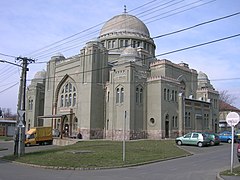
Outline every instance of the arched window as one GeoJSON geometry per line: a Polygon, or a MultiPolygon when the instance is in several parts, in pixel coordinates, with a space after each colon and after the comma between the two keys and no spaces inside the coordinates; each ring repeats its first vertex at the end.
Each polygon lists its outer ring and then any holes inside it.
{"type": "Polygon", "coordinates": [[[134,49],[136,46],[136,41],[133,41],[132,46],[134,49]]]}
{"type": "Polygon", "coordinates": [[[123,103],[124,101],[124,88],[122,87],[118,87],[116,90],[116,103],[123,103]]]}
{"type": "Polygon", "coordinates": [[[72,106],[75,106],[76,104],[76,93],[74,93],[73,96],[73,102],[72,106]]]}
{"type": "Polygon", "coordinates": [[[121,88],[120,98],[120,102],[121,104],[124,100],[124,88],[121,88]]]}
{"type": "Polygon", "coordinates": [[[60,91],[61,93],[59,99],[60,99],[59,104],[60,107],[64,107],[75,106],[76,104],[76,87],[70,82],[68,82],[63,85],[61,90],[60,91]]]}
{"type": "Polygon", "coordinates": [[[66,93],[65,98],[65,102],[64,106],[67,107],[68,105],[68,95],[66,93]]]}
{"type": "Polygon", "coordinates": [[[64,103],[64,97],[65,96],[61,95],[61,101],[60,99],[61,103],[60,101],[60,107],[63,107],[64,103]]]}
{"type": "Polygon", "coordinates": [[[172,89],[171,100],[174,101],[175,101],[174,89],[173,91],[172,89]]]}
{"type": "Polygon", "coordinates": [[[68,106],[71,106],[72,104],[72,94],[69,94],[69,99],[68,106]]]}
{"type": "Polygon", "coordinates": [[[139,96],[140,102],[141,104],[143,101],[143,89],[141,87],[139,96]]]}
{"type": "Polygon", "coordinates": [[[116,103],[119,103],[120,95],[120,91],[118,87],[116,90],[116,103]]]}
{"type": "Polygon", "coordinates": [[[123,47],[123,40],[120,40],[120,47],[123,47]]]}
{"type": "Polygon", "coordinates": [[[143,103],[143,89],[139,84],[136,88],[136,94],[135,95],[137,105],[139,102],[140,104],[143,103]]]}
{"type": "Polygon", "coordinates": [[[164,90],[164,100],[166,100],[166,87],[164,90]]]}
{"type": "Polygon", "coordinates": [[[175,91],[175,102],[177,102],[177,91],[175,91]]]}
{"type": "Polygon", "coordinates": [[[168,88],[167,93],[167,99],[169,102],[170,98],[170,93],[168,88]]]}
{"type": "Polygon", "coordinates": [[[175,127],[178,127],[178,119],[176,115],[175,120],[175,127]]]}
{"type": "Polygon", "coordinates": [[[170,120],[169,119],[169,115],[167,114],[165,118],[166,121],[170,120]]]}
{"type": "Polygon", "coordinates": [[[111,41],[108,41],[108,49],[112,48],[111,47],[111,41]]]}
{"type": "Polygon", "coordinates": [[[69,83],[69,92],[72,92],[72,85],[73,84],[69,83]]]}
{"type": "Polygon", "coordinates": [[[137,43],[137,47],[140,47],[141,46],[141,42],[139,40],[137,43]]]}
{"type": "Polygon", "coordinates": [[[112,44],[112,48],[115,48],[115,41],[113,39],[112,44]]]}
{"type": "Polygon", "coordinates": [[[128,47],[128,40],[125,40],[125,47],[128,47]]]}
{"type": "Polygon", "coordinates": [[[175,127],[175,119],[173,115],[172,120],[172,127],[175,127]]]}
{"type": "Polygon", "coordinates": [[[139,90],[140,89],[136,88],[136,103],[138,103],[139,95],[139,90]]]}
{"type": "Polygon", "coordinates": [[[68,93],[68,84],[66,84],[65,87],[65,93],[68,93]]]}

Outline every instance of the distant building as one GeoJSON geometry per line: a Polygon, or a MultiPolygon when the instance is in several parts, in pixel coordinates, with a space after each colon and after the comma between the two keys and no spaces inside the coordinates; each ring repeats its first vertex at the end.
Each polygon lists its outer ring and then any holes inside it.
{"type": "Polygon", "coordinates": [[[26,121],[28,128],[34,126],[50,126],[63,132],[65,136],[75,136],[80,132],[83,139],[102,139],[121,140],[125,129],[126,139],[140,139],[144,138],[153,139],[172,138],[190,131],[218,131],[218,118],[219,108],[218,93],[211,84],[206,74],[189,68],[188,64],[182,62],[177,64],[165,59],[159,60],[155,58],[155,45],[145,24],[135,16],[125,13],[111,18],[102,28],[97,40],[88,42],[81,50],[79,54],[69,58],[65,58],[62,54],[58,54],[52,57],[48,62],[46,71],[38,72],[28,88],[27,95],[28,106],[26,112],[26,121]]]}
{"type": "Polygon", "coordinates": [[[16,120],[8,119],[0,118],[0,136],[14,136],[15,132],[16,122],[16,120]]]}
{"type": "MultiPolygon", "coordinates": [[[[231,130],[231,127],[227,125],[226,119],[227,115],[231,112],[236,112],[240,114],[240,109],[237,108],[225,102],[220,100],[219,107],[219,131],[230,130],[231,130]]],[[[236,124],[236,128],[240,129],[240,124],[239,122],[237,126],[236,124]]]]}

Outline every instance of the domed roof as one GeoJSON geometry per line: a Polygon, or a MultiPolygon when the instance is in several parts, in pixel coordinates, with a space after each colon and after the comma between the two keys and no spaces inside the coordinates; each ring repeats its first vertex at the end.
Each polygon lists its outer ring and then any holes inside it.
{"type": "Polygon", "coordinates": [[[34,79],[45,79],[46,77],[46,72],[47,71],[43,70],[38,72],[34,75],[34,79]]]}
{"type": "Polygon", "coordinates": [[[135,33],[149,37],[150,37],[150,34],[148,29],[144,23],[139,19],[136,17],[125,13],[120,15],[115,16],[106,22],[104,26],[102,28],[100,33],[100,37],[107,34],[111,33],[128,32],[135,33]]]}
{"type": "Polygon", "coordinates": [[[122,57],[127,56],[135,57],[139,57],[139,53],[138,53],[137,49],[130,46],[126,48],[125,48],[123,52],[122,52],[120,56],[122,57]]]}
{"type": "Polygon", "coordinates": [[[208,80],[208,76],[204,73],[200,71],[198,74],[198,80],[208,80]]]}

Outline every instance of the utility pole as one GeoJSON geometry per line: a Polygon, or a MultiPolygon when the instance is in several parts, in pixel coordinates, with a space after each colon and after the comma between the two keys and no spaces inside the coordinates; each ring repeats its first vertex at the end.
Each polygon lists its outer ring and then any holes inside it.
{"type": "Polygon", "coordinates": [[[25,154],[25,133],[26,121],[25,117],[26,103],[26,82],[27,72],[29,69],[27,68],[28,64],[35,62],[35,60],[25,57],[17,57],[16,60],[21,61],[22,61],[22,71],[20,81],[19,92],[18,97],[17,112],[18,110],[17,127],[15,141],[14,150],[14,154],[20,156],[25,154]]]}
{"type": "Polygon", "coordinates": [[[15,144],[16,148],[13,149],[17,151],[18,152],[14,152],[14,154],[20,156],[25,154],[25,133],[26,121],[25,117],[26,103],[26,83],[27,71],[29,70],[27,67],[29,63],[31,63],[35,62],[35,60],[25,57],[17,57],[16,60],[21,61],[22,61],[22,72],[20,80],[19,92],[18,99],[18,131],[17,129],[18,137],[18,141],[16,140],[15,144]]]}

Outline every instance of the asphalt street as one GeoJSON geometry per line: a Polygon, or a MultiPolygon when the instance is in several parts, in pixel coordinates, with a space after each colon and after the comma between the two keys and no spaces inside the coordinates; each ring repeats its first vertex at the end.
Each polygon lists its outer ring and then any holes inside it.
{"type": "MultiPolygon", "coordinates": [[[[47,169],[32,167],[25,165],[15,163],[7,162],[0,160],[0,180],[16,180],[14,179],[23,180],[29,179],[40,180],[46,180],[50,179],[63,180],[91,180],[95,179],[102,180],[149,180],[156,180],[160,179],[167,180],[193,180],[208,180],[215,179],[218,172],[226,169],[230,169],[230,156],[231,144],[223,144],[219,146],[209,147],[205,147],[201,148],[193,146],[180,146],[183,148],[195,154],[194,155],[187,157],[160,162],[146,165],[126,168],[113,169],[97,170],[87,170],[83,171],[75,170],[59,170],[47,169]]],[[[35,147],[26,148],[26,152],[29,151],[34,151],[40,148],[53,148],[54,146],[41,146],[35,147]]],[[[0,142],[0,147],[7,146],[11,147],[11,143],[4,144],[0,142]]],[[[239,164],[235,154],[234,159],[234,165],[239,164]]],[[[4,155],[4,151],[0,151],[0,156],[4,155]]],[[[10,153],[12,150],[6,151],[5,154],[10,153]]]]}

